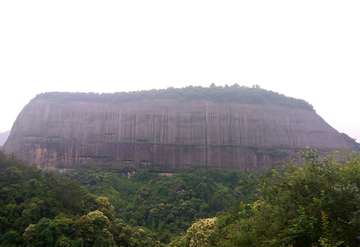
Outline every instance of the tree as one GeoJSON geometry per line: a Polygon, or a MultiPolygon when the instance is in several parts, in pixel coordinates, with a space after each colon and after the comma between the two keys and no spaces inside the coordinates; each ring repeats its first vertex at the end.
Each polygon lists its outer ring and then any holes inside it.
{"type": "MultiPolygon", "coordinates": [[[[275,168],[270,170],[262,176],[258,183],[257,202],[247,204],[240,201],[236,208],[218,217],[212,230],[205,239],[199,239],[199,245],[205,245],[210,242],[214,246],[291,246],[295,247],[310,246],[356,246],[355,237],[359,235],[360,223],[360,157],[353,154],[344,159],[338,152],[326,158],[319,158],[317,152],[308,148],[303,152],[304,164],[299,165],[291,162],[282,165],[281,169],[275,168]]],[[[192,235],[201,234],[201,228],[192,235]]],[[[183,246],[191,246],[190,241],[186,242],[183,246]]],[[[184,238],[189,240],[188,233],[184,238]]]]}
{"type": "Polygon", "coordinates": [[[100,211],[96,210],[85,215],[80,218],[79,222],[76,223],[79,230],[81,239],[83,239],[84,246],[116,246],[113,236],[109,231],[110,223],[109,219],[100,211]]]}

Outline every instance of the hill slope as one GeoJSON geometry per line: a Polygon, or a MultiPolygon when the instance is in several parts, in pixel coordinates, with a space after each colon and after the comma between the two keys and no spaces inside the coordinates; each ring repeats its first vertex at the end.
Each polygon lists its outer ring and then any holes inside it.
{"type": "Polygon", "coordinates": [[[5,131],[7,132],[0,133],[0,146],[3,146],[7,139],[10,134],[10,131],[5,131]]]}

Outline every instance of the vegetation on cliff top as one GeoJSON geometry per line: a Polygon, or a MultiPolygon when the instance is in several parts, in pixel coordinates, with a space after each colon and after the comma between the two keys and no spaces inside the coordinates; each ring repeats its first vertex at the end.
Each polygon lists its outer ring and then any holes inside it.
{"type": "Polygon", "coordinates": [[[204,87],[198,86],[196,87],[190,86],[183,88],[176,88],[170,87],[166,89],[155,90],[157,89],[129,92],[107,93],[83,93],[53,92],[38,94],[35,99],[44,100],[50,100],[58,102],[82,101],[89,102],[100,102],[113,103],[160,99],[174,99],[179,101],[198,100],[203,100],[223,102],[236,102],[240,104],[270,104],[311,111],[314,111],[313,106],[301,99],[297,99],[274,92],[263,89],[256,85],[252,87],[240,86],[237,84],[223,87],[212,84],[210,87],[204,87]]]}

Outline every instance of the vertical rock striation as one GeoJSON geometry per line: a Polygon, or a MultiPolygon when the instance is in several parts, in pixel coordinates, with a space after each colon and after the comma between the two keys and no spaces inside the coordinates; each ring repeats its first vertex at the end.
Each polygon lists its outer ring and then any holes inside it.
{"type": "Polygon", "coordinates": [[[79,165],[85,163],[96,163],[112,171],[123,171],[144,168],[160,172],[168,172],[193,164],[205,164],[225,170],[258,171],[308,146],[322,150],[345,149],[349,150],[357,148],[313,111],[292,109],[284,106],[253,104],[240,104],[233,102],[216,102],[201,100],[181,101],[166,99],[110,103],[73,101],[62,103],[47,100],[33,99],[19,115],[3,148],[8,153],[13,153],[32,164],[37,164],[40,168],[49,170],[74,169],[79,165]]]}

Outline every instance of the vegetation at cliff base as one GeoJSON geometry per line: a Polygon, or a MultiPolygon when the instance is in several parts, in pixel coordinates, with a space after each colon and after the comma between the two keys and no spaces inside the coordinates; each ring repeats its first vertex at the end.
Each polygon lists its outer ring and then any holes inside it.
{"type": "Polygon", "coordinates": [[[252,189],[241,185],[238,181],[253,180],[257,178],[256,174],[250,174],[239,172],[224,172],[204,166],[194,166],[173,174],[171,177],[161,177],[156,173],[151,173],[147,170],[139,170],[129,178],[118,173],[108,173],[95,168],[85,167],[79,170],[71,176],[71,179],[77,181],[95,195],[102,195],[107,197],[117,212],[125,222],[133,226],[141,226],[149,229],[157,235],[158,239],[165,243],[169,242],[171,238],[180,234],[186,231],[196,219],[214,217],[218,212],[229,209],[240,197],[249,196],[250,198],[252,189]]]}
{"type": "Polygon", "coordinates": [[[118,218],[112,206],[106,197],[96,196],[90,193],[76,182],[58,178],[52,173],[43,172],[32,166],[27,165],[13,156],[9,157],[0,151],[0,246],[119,246],[162,246],[149,230],[138,227],[131,227],[118,218]]]}
{"type": "Polygon", "coordinates": [[[145,170],[139,170],[129,178],[121,173],[110,173],[99,170],[95,167],[82,167],[75,173],[58,177],[52,173],[44,172],[26,164],[13,156],[8,156],[0,151],[0,246],[250,246],[356,246],[355,237],[360,235],[360,155],[337,152],[328,157],[320,158],[315,150],[307,149],[302,154],[304,162],[298,165],[290,161],[285,164],[277,164],[269,171],[259,174],[235,172],[224,172],[204,166],[194,166],[174,174],[170,177],[163,177],[145,170]]]}
{"type": "Polygon", "coordinates": [[[308,149],[303,154],[305,165],[301,167],[291,162],[283,165],[280,169],[273,169],[263,175],[259,181],[256,192],[257,198],[256,202],[249,203],[240,201],[232,210],[208,221],[201,220],[192,225],[184,236],[172,242],[169,246],[277,246],[291,246],[295,247],[312,246],[358,246],[354,238],[360,235],[360,157],[354,154],[344,161],[335,156],[320,159],[315,151],[308,149]]]}
{"type": "Polygon", "coordinates": [[[205,166],[192,167],[175,174],[171,177],[161,177],[146,170],[139,170],[129,178],[121,173],[110,173],[89,167],[80,168],[77,172],[69,175],[63,175],[46,172],[37,169],[33,166],[29,166],[14,156],[7,156],[0,151],[0,246],[161,246],[180,234],[184,233],[197,219],[213,217],[220,211],[228,210],[239,197],[252,197],[252,186],[242,186],[239,181],[248,179],[256,181],[257,176],[239,172],[225,172],[210,169],[205,166]]]}
{"type": "Polygon", "coordinates": [[[240,86],[237,84],[223,87],[212,84],[210,87],[192,86],[181,88],[176,88],[170,87],[166,89],[155,90],[157,89],[130,92],[108,93],[83,93],[53,92],[38,94],[35,99],[42,100],[49,100],[59,102],[81,101],[90,102],[100,102],[109,103],[128,102],[145,100],[166,99],[174,99],[180,101],[199,100],[203,100],[223,102],[236,102],[240,104],[270,104],[303,110],[314,111],[313,106],[303,100],[285,96],[285,95],[263,89],[256,85],[252,87],[240,86]]]}

